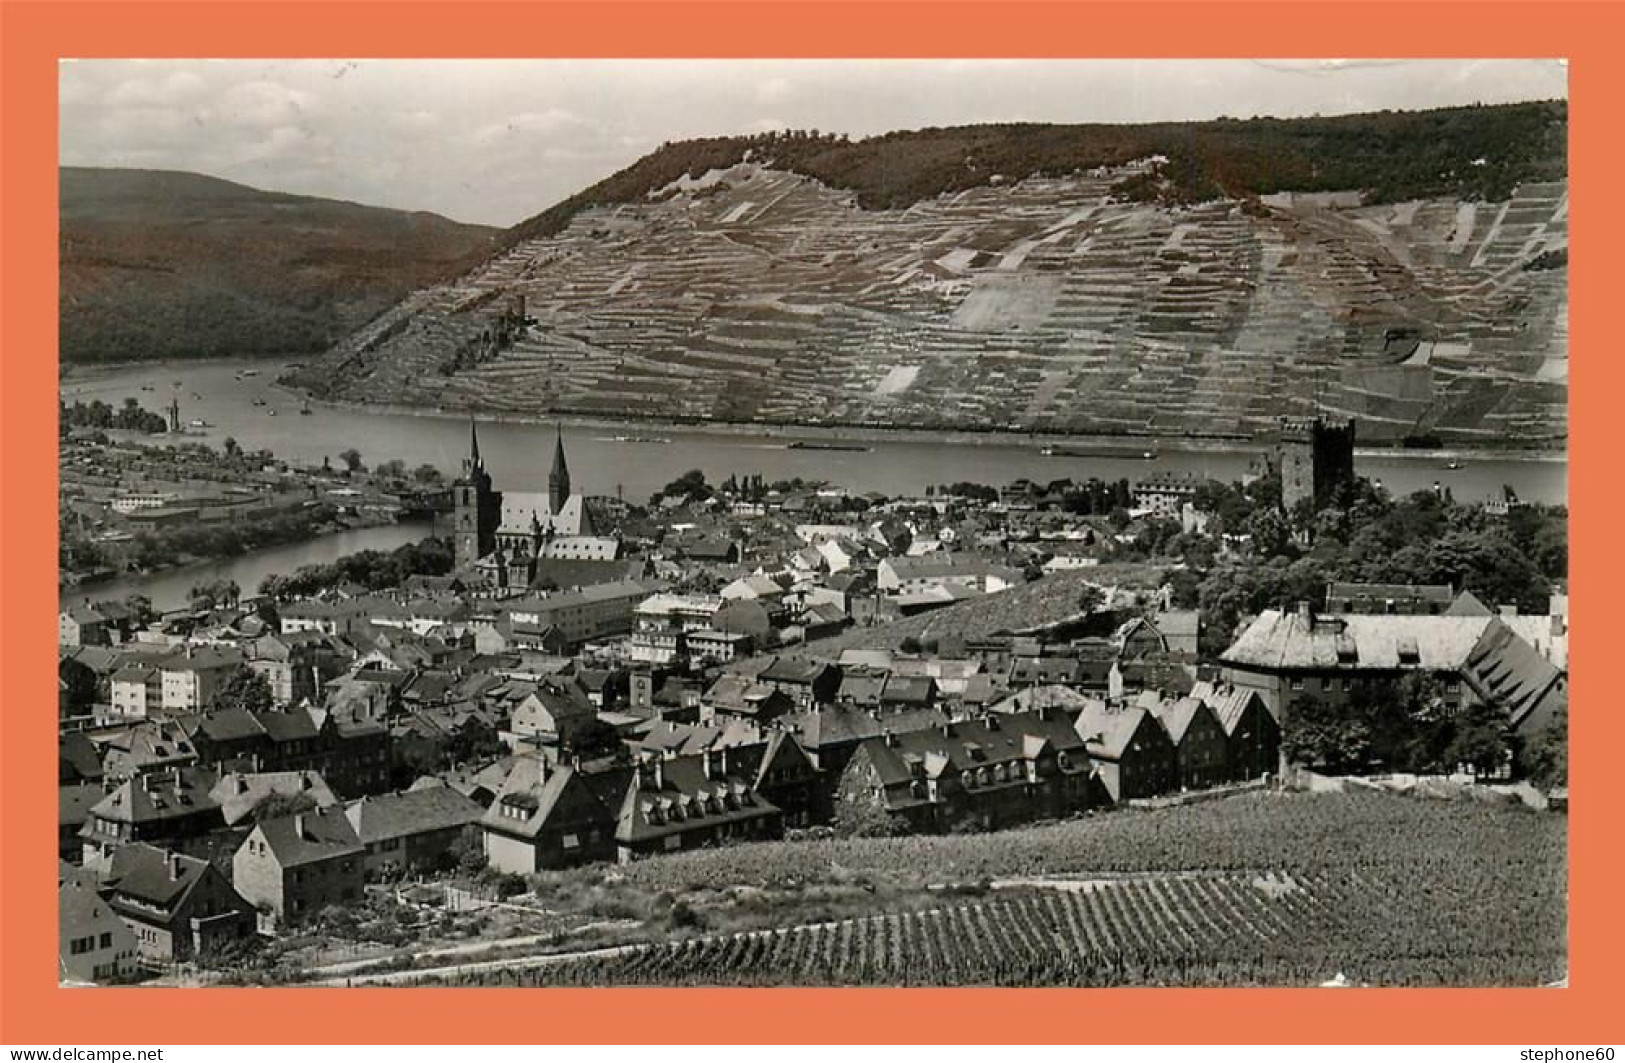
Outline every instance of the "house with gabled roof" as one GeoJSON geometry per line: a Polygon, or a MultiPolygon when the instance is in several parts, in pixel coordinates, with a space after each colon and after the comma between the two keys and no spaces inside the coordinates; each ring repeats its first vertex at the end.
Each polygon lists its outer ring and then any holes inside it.
{"type": "Polygon", "coordinates": [[[233,855],[233,886],[259,911],[261,932],[308,920],[326,906],[351,904],[363,898],[365,849],[342,808],[310,810],[259,822],[233,855]]]}
{"type": "Polygon", "coordinates": [[[1176,788],[1178,777],[1177,751],[1165,728],[1151,713],[1138,706],[1116,707],[1097,701],[1086,707],[1076,720],[1075,730],[1086,744],[1087,752],[1110,799],[1119,802],[1164,794],[1176,788]]]}
{"type": "Polygon", "coordinates": [[[59,982],[66,985],[84,985],[119,982],[132,977],[138,970],[139,950],[134,934],[100,895],[96,875],[59,860],[57,918],[59,930],[59,982]]]}
{"type": "Polygon", "coordinates": [[[639,763],[632,772],[617,813],[614,836],[617,860],[624,863],[642,857],[685,850],[729,841],[773,839],[783,835],[783,813],[758,793],[751,782],[736,772],[725,772],[717,759],[704,756],[682,756],[673,758],[655,758],[639,763]]]}
{"type": "Polygon", "coordinates": [[[857,824],[884,823],[886,831],[934,832],[969,823],[989,829],[1087,808],[1092,800],[1092,769],[1082,741],[1061,711],[1045,711],[990,716],[982,720],[946,722],[936,728],[889,732],[863,742],[841,774],[833,799],[836,825],[859,831],[857,824]]]}
{"type": "Polygon", "coordinates": [[[782,691],[791,697],[798,709],[807,709],[816,704],[827,704],[833,701],[842,679],[842,673],[839,667],[828,662],[784,656],[776,656],[755,674],[756,681],[782,691]]]}
{"type": "Polygon", "coordinates": [[[210,861],[138,842],[116,849],[102,883],[103,896],[135,936],[141,955],[160,964],[191,960],[256,933],[255,908],[241,896],[218,867],[210,861]]]}
{"type": "Polygon", "coordinates": [[[585,691],[572,676],[546,676],[530,684],[530,688],[512,709],[508,730],[512,747],[518,752],[521,747],[559,749],[571,746],[596,720],[596,714],[585,691]]]}
{"type": "Polygon", "coordinates": [[[84,866],[105,869],[116,849],[131,842],[144,841],[189,853],[209,854],[208,835],[224,826],[221,809],[210,793],[218,777],[206,768],[178,767],[160,772],[148,772],[130,779],[108,794],[91,809],[81,833],[84,866]]]}
{"type": "Polygon", "coordinates": [[[1203,789],[1230,781],[1230,764],[1229,739],[1222,724],[1210,706],[1201,699],[1188,695],[1181,697],[1165,697],[1159,693],[1147,692],[1139,703],[1160,721],[1175,749],[1178,784],[1182,789],[1203,789]]]}
{"type": "Polygon", "coordinates": [[[1194,685],[1190,696],[1201,700],[1212,709],[1226,733],[1229,749],[1230,778],[1238,781],[1255,779],[1280,770],[1281,726],[1257,691],[1218,681],[1203,680],[1194,685]]]}
{"type": "Polygon", "coordinates": [[[1521,638],[1499,616],[1492,619],[1469,653],[1461,674],[1467,686],[1479,701],[1498,704],[1506,709],[1511,732],[1525,739],[1533,737],[1568,709],[1567,676],[1529,642],[1521,638]]]}
{"type": "Polygon", "coordinates": [[[1331,704],[1345,704],[1356,690],[1383,688],[1411,673],[1431,675],[1440,682],[1446,712],[1458,712],[1483,701],[1502,704],[1510,715],[1528,721],[1530,706],[1547,705],[1537,716],[1555,716],[1556,698],[1566,699],[1566,677],[1541,653],[1521,638],[1501,616],[1471,613],[1318,615],[1304,602],[1293,611],[1264,610],[1220,657],[1226,681],[1258,691],[1274,715],[1283,721],[1292,701],[1303,696],[1331,704]]]}
{"type": "Polygon", "coordinates": [[[366,850],[364,863],[367,876],[374,879],[409,873],[433,872],[449,866],[455,859],[456,846],[471,838],[478,839],[478,826],[486,809],[453,788],[441,786],[359,798],[345,806],[345,812],[366,850]]]}
{"type": "Polygon", "coordinates": [[[491,868],[506,873],[529,874],[539,870],[614,858],[615,852],[615,816],[578,769],[570,765],[549,764],[536,755],[516,758],[494,799],[480,820],[485,854],[491,868]]]}

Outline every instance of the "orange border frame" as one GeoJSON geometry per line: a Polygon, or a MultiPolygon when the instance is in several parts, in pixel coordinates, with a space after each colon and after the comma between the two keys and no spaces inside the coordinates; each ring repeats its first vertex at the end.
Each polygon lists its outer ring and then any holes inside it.
{"type": "Polygon", "coordinates": [[[1614,270],[1602,249],[1621,235],[1623,213],[1599,206],[1625,166],[1615,111],[1625,71],[1612,45],[1625,37],[1625,19],[1612,3],[1457,2],[1381,3],[1180,2],[1079,3],[972,0],[760,3],[702,2],[512,3],[490,2],[131,2],[0,0],[4,316],[0,323],[0,459],[5,517],[0,523],[0,717],[5,731],[0,774],[0,990],[0,1041],[11,1043],[229,1043],[288,1036],[316,1043],[573,1040],[958,1042],[970,1039],[1057,1041],[1141,1035],[1158,1041],[1311,1043],[1334,1040],[1428,1043],[1605,1043],[1617,1038],[1623,932],[1604,885],[1625,871],[1603,774],[1621,742],[1621,715],[1603,706],[1602,646],[1625,633],[1600,603],[1621,601],[1619,571],[1605,563],[1604,540],[1625,509],[1608,495],[1606,418],[1623,370],[1600,349],[1574,369],[1571,488],[1580,503],[1570,549],[1583,589],[1575,596],[1574,693],[1589,710],[1576,714],[1571,855],[1571,989],[1321,992],[1295,990],[559,990],[537,993],[381,989],[277,991],[276,1015],[298,1015],[297,1023],[268,1022],[267,997],[247,990],[189,990],[179,1001],[137,991],[68,995],[54,985],[52,863],[48,819],[54,698],[51,684],[55,487],[54,438],[56,62],[59,57],[509,56],[521,48],[552,56],[858,57],[1255,56],[1570,57],[1573,332],[1579,350],[1602,347],[1614,270]],[[945,1022],[969,1009],[995,1022],[945,1022]]]}

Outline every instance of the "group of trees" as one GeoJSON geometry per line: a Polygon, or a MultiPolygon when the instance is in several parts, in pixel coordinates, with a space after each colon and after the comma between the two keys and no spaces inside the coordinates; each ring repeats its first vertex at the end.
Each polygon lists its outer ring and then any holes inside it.
{"type": "Polygon", "coordinates": [[[263,516],[250,521],[202,524],[192,523],[139,532],[124,549],[124,559],[133,567],[144,571],[168,567],[190,558],[232,557],[257,549],[305,540],[337,522],[338,511],[330,505],[319,504],[305,508],[263,516]]]}
{"type": "Polygon", "coordinates": [[[364,550],[341,558],[331,563],[302,566],[291,574],[271,574],[261,581],[258,593],[277,600],[314,595],[347,583],[362,586],[370,590],[384,590],[400,586],[411,575],[443,576],[453,569],[455,558],[451,541],[439,538],[427,538],[419,542],[405,544],[390,551],[364,550]]]}
{"type": "Polygon", "coordinates": [[[216,579],[192,586],[189,595],[189,602],[194,610],[209,610],[217,608],[234,608],[241,600],[241,588],[233,579],[216,579]]]}
{"type": "Polygon", "coordinates": [[[121,407],[115,408],[97,398],[87,404],[77,399],[71,406],[59,401],[59,427],[63,429],[71,427],[84,427],[141,431],[150,434],[167,432],[170,424],[163,415],[144,409],[136,397],[127,397],[121,407]]]}
{"type": "Polygon", "coordinates": [[[1407,772],[1436,772],[1468,767],[1487,775],[1501,769],[1513,753],[1506,711],[1499,705],[1477,701],[1458,713],[1449,710],[1437,677],[1417,672],[1394,682],[1370,682],[1351,692],[1346,703],[1305,696],[1292,700],[1282,741],[1284,754],[1293,762],[1337,772],[1365,770],[1374,767],[1407,772]]]}
{"type": "Polygon", "coordinates": [[[1261,481],[1243,488],[1214,485],[1203,489],[1201,501],[1216,514],[1208,532],[1219,535],[1238,528],[1251,537],[1246,551],[1198,568],[1195,585],[1188,579],[1175,590],[1183,605],[1200,605],[1204,614],[1205,651],[1222,652],[1240,619],[1269,607],[1301,601],[1322,605],[1326,584],[1339,580],[1404,584],[1445,584],[1471,592],[1489,606],[1515,604],[1528,613],[1545,610],[1554,583],[1567,575],[1567,507],[1523,504],[1497,514],[1478,504],[1460,504],[1441,492],[1419,491],[1398,499],[1361,479],[1339,504],[1319,510],[1300,504],[1290,515],[1267,503],[1275,487],[1261,481]]]}
{"type": "Polygon", "coordinates": [[[897,209],[943,194],[1035,176],[1058,176],[1160,156],[1166,160],[1144,175],[1123,180],[1116,190],[1124,198],[1184,203],[1231,197],[1258,206],[1256,197],[1281,191],[1364,191],[1376,203],[1433,197],[1500,200],[1522,181],[1559,179],[1566,174],[1566,103],[1555,102],[1293,119],[1257,119],[1135,125],[992,124],[893,132],[856,140],[815,130],[774,131],[751,136],[701,138],[668,143],[615,174],[509,231],[502,242],[512,244],[561,232],[579,212],[591,207],[644,201],[684,177],[693,179],[752,159],[852,192],[865,209],[897,209]]]}

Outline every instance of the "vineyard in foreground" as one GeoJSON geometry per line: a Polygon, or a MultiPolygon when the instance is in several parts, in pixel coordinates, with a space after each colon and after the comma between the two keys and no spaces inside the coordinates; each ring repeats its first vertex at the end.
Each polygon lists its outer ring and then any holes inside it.
{"type": "Polygon", "coordinates": [[[630,866],[622,885],[660,885],[694,898],[697,909],[724,878],[794,894],[831,875],[866,874],[883,893],[909,867],[964,883],[955,872],[974,871],[1000,887],[972,897],[943,891],[928,905],[827,922],[785,919],[774,928],[643,945],[612,956],[559,961],[532,970],[492,970],[424,981],[444,985],[1315,985],[1338,976],[1373,985],[1541,985],[1566,974],[1565,836],[1562,817],[1470,803],[1433,802],[1382,795],[1255,794],[1167,812],[1131,813],[977,837],[745,846],[729,854],[698,853],[630,866]]]}

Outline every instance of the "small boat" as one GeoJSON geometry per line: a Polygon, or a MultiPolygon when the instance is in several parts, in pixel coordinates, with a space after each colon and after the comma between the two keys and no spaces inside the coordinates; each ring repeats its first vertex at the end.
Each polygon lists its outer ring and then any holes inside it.
{"type": "Polygon", "coordinates": [[[172,381],[172,386],[178,389],[183,387],[183,381],[179,380],[174,380],[176,381],[172,381]]]}
{"type": "Polygon", "coordinates": [[[307,416],[313,414],[308,400],[303,403],[299,412],[303,416],[307,416]]]}
{"type": "Polygon", "coordinates": [[[787,444],[786,449],[795,450],[813,450],[859,452],[867,452],[871,450],[868,446],[802,441],[798,440],[787,444]]]}
{"type": "Polygon", "coordinates": [[[1444,468],[1448,470],[1459,470],[1465,468],[1465,462],[1458,460],[1453,460],[1446,463],[1444,468]]]}
{"type": "Polygon", "coordinates": [[[278,412],[274,409],[269,409],[267,412],[269,416],[276,417],[278,412]]]}
{"type": "Polygon", "coordinates": [[[266,400],[262,398],[257,398],[252,401],[252,405],[259,407],[267,405],[266,400]]]}
{"type": "Polygon", "coordinates": [[[201,419],[193,419],[188,422],[188,427],[196,429],[203,429],[211,427],[208,421],[201,419]]]}
{"type": "Polygon", "coordinates": [[[192,396],[194,400],[201,400],[204,398],[200,393],[194,392],[192,396]]]}
{"type": "Polygon", "coordinates": [[[1153,460],[1158,458],[1158,451],[1154,449],[1141,450],[1128,445],[1116,446],[1103,444],[1090,446],[1076,447],[1046,446],[1039,449],[1040,456],[1078,458],[1086,457],[1153,460]]]}
{"type": "Polygon", "coordinates": [[[155,390],[153,385],[149,384],[141,385],[141,390],[144,391],[150,392],[155,390]]]}
{"type": "Polygon", "coordinates": [[[258,375],[258,370],[254,369],[246,369],[241,371],[238,375],[245,378],[254,377],[258,375]]]}
{"type": "Polygon", "coordinates": [[[666,438],[649,436],[633,435],[620,435],[613,437],[613,442],[644,444],[668,444],[672,441],[666,438]]]}

